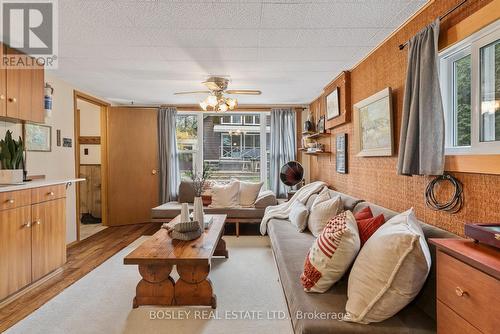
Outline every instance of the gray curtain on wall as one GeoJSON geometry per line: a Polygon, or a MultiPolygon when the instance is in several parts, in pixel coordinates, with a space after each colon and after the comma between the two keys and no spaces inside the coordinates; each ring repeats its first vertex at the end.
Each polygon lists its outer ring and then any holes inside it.
{"type": "Polygon", "coordinates": [[[437,20],[421,31],[408,42],[408,61],[407,74],[404,98],[399,148],[398,174],[409,175],[442,175],[444,170],[445,129],[443,108],[438,75],[438,50],[439,20],[437,20]]]}
{"type": "Polygon", "coordinates": [[[179,162],[178,161],[176,135],[176,120],[177,110],[173,107],[161,107],[158,111],[159,162],[160,188],[160,199],[161,203],[165,203],[169,201],[176,200],[178,195],[178,189],[180,182],[179,162]]]}
{"type": "Polygon", "coordinates": [[[296,159],[296,113],[290,108],[276,108],[271,110],[271,121],[270,136],[271,140],[270,147],[270,189],[279,197],[285,197],[287,193],[287,188],[280,180],[279,175],[281,167],[288,162],[296,159]]]}

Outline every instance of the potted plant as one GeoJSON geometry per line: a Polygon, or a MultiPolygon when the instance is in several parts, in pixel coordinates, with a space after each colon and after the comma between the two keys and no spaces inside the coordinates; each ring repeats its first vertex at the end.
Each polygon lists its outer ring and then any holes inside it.
{"type": "Polygon", "coordinates": [[[9,129],[5,135],[5,139],[0,140],[0,163],[1,167],[0,172],[0,184],[14,184],[23,182],[23,163],[24,145],[20,136],[18,141],[12,139],[12,133],[9,129]]]}
{"type": "Polygon", "coordinates": [[[208,163],[204,163],[202,171],[200,172],[193,168],[187,175],[191,178],[195,194],[193,216],[194,220],[198,221],[203,231],[204,225],[204,221],[203,204],[202,195],[209,178],[212,174],[212,171],[208,163]]]}

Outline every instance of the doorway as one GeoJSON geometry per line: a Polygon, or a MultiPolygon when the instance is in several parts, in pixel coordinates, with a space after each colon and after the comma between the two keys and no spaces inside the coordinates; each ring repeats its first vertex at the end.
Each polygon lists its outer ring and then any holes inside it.
{"type": "Polygon", "coordinates": [[[107,111],[109,104],[103,101],[94,98],[82,93],[75,91],[74,96],[75,118],[75,162],[76,176],[80,178],[84,178],[85,182],[79,183],[77,187],[77,240],[81,241],[101,231],[107,227],[107,199],[106,195],[107,173],[106,145],[107,111]]]}

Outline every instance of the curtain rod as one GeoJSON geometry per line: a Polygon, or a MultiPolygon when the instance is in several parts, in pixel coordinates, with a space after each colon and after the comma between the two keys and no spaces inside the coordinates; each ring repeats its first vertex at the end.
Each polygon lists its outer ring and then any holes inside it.
{"type": "MultiPolygon", "coordinates": [[[[439,20],[442,20],[450,14],[459,8],[468,1],[466,0],[462,0],[462,1],[452,8],[446,12],[446,13],[439,17],[439,20]]],[[[399,45],[399,50],[403,50],[408,44],[408,40],[404,43],[399,45]]]]}

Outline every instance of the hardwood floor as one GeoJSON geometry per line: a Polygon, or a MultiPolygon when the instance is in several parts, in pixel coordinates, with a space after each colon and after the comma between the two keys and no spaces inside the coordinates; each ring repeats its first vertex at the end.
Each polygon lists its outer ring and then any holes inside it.
{"type": "Polygon", "coordinates": [[[0,309],[0,331],[1,333],[33,312],[62,291],[127,246],[142,235],[151,235],[160,229],[161,223],[149,223],[124,226],[110,227],[68,248],[67,255],[67,261],[63,267],[61,272],[40,285],[27,292],[0,309]]]}

